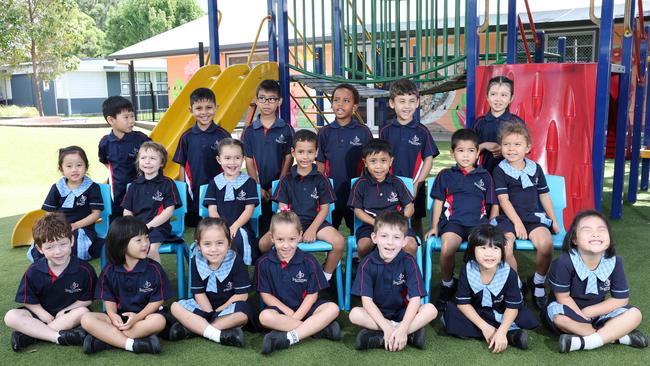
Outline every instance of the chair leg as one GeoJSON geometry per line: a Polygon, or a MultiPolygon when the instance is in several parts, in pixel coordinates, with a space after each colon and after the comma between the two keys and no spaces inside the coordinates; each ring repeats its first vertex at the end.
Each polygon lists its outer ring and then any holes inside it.
{"type": "MultiPolygon", "coordinates": [[[[184,267],[184,256],[185,258],[184,250],[179,243],[179,245],[176,245],[177,263],[177,271],[178,293],[178,298],[180,299],[185,298],[186,291],[185,288],[185,281],[184,276],[185,272],[184,267]]],[[[183,242],[182,246],[186,246],[183,242]]]]}
{"type": "Polygon", "coordinates": [[[430,297],[432,272],[432,255],[433,251],[432,249],[435,238],[431,238],[426,241],[425,248],[425,274],[424,278],[425,284],[425,289],[427,293],[424,299],[426,304],[430,301],[430,297]]]}
{"type": "Polygon", "coordinates": [[[339,308],[342,310],[345,310],[345,305],[343,284],[342,267],[340,260],[336,268],[337,291],[337,296],[339,308]]]}
{"type": "Polygon", "coordinates": [[[351,288],[353,279],[352,278],[352,256],[356,248],[356,240],[354,236],[349,236],[347,243],[346,266],[346,271],[345,275],[346,279],[345,284],[345,293],[344,310],[349,311],[351,306],[351,288]]]}

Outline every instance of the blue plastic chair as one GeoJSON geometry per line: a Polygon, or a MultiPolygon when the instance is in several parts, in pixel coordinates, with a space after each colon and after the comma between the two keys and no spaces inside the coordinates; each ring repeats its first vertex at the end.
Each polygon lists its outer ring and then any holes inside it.
{"type": "MultiPolygon", "coordinates": [[[[554,249],[561,249],[564,238],[566,234],[563,222],[563,211],[566,206],[566,195],[565,180],[563,176],[545,175],[546,180],[550,191],[549,193],[552,200],[554,209],[560,228],[560,233],[552,235],[554,249]]],[[[433,265],[432,260],[433,251],[441,251],[441,241],[439,237],[431,237],[426,241],[425,250],[425,288],[428,294],[430,291],[433,265]]],[[[535,248],[532,242],[528,240],[521,240],[517,239],[515,242],[515,250],[534,251],[535,248]]],[[[433,200],[429,194],[427,197],[427,206],[431,211],[431,216],[433,216],[433,200]]],[[[468,243],[466,241],[459,246],[458,251],[466,251],[468,243]]],[[[428,179],[428,186],[432,189],[435,181],[435,177],[428,179]]],[[[429,295],[425,300],[429,303],[429,295]]]]}
{"type": "MultiPolygon", "coordinates": [[[[315,242],[307,243],[302,242],[297,245],[303,252],[328,252],[332,250],[332,244],[317,239],[315,242]]],[[[344,300],[342,266],[340,260],[337,265],[335,273],[337,286],[337,299],[340,310],[344,310],[344,300]]],[[[278,184],[278,180],[272,181],[272,194],[274,195],[278,184]]],[[[273,200],[272,207],[273,212],[277,212],[278,208],[278,203],[273,200]]],[[[331,217],[332,207],[330,207],[326,220],[331,223],[332,219],[331,217]]],[[[330,185],[334,186],[332,179],[330,179],[330,185]]],[[[261,214],[261,207],[260,212],[261,214]]]]}
{"type": "MultiPolygon", "coordinates": [[[[345,296],[345,301],[344,310],[350,310],[351,306],[351,289],[353,280],[352,277],[352,259],[353,253],[355,253],[357,249],[356,235],[353,233],[363,224],[355,215],[354,220],[354,231],[347,239],[346,269],[345,296]]],[[[413,194],[413,180],[410,178],[398,176],[404,183],[411,194],[413,194]]],[[[421,273],[422,273],[422,251],[419,247],[416,256],[416,261],[421,273]]],[[[359,178],[358,177],[351,180],[351,186],[352,188],[359,178]]],[[[419,244],[419,237],[418,242],[419,244]]]]}
{"type": "MultiPolygon", "coordinates": [[[[99,238],[105,239],[110,225],[109,218],[112,213],[112,207],[111,188],[109,184],[97,184],[99,185],[104,207],[100,214],[100,221],[95,223],[95,230],[99,238]]],[[[102,261],[102,269],[104,265],[102,261]]]]}

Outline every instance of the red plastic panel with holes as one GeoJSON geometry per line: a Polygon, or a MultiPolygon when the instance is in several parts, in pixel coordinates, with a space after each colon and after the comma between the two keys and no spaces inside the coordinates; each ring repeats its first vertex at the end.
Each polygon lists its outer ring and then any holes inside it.
{"type": "Polygon", "coordinates": [[[510,110],[525,121],[532,135],[533,145],[529,158],[538,162],[547,174],[560,175],[565,177],[567,192],[567,207],[564,212],[564,226],[568,228],[575,214],[581,210],[594,207],[592,160],[593,127],[595,104],[597,64],[556,64],[527,64],[482,66],[477,69],[476,114],[480,116],[488,112],[489,108],[485,97],[489,80],[495,76],[504,75],[513,80],[515,88],[510,110]]]}

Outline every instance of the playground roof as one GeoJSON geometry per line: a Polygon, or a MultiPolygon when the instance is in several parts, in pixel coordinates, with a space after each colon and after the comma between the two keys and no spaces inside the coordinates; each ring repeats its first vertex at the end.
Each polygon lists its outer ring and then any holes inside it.
{"type": "MultiPolygon", "coordinates": [[[[107,59],[134,59],[162,57],[193,54],[198,52],[198,43],[203,42],[205,49],[209,49],[208,15],[202,17],[118,51],[108,56],[107,59]]],[[[239,7],[225,11],[219,29],[219,45],[221,51],[249,51],[260,21],[267,15],[265,7],[239,7]]],[[[537,25],[556,23],[589,22],[589,7],[534,12],[534,18],[537,25]]],[[[258,48],[266,48],[268,39],[266,24],[259,35],[258,48]]],[[[623,18],[624,4],[614,4],[615,18],[623,18]]],[[[490,24],[494,25],[496,21],[496,15],[491,15],[490,24]]],[[[453,16],[449,21],[449,27],[454,27],[453,16]]],[[[407,26],[405,21],[401,26],[401,30],[406,30],[407,26]]],[[[650,9],[644,11],[646,17],[650,15],[650,9]]],[[[415,30],[415,23],[412,22],[410,29],[415,30]]],[[[505,13],[501,15],[502,21],[507,18],[505,13]]],[[[461,28],[465,21],[461,16],[461,28]]],[[[526,16],[522,16],[522,20],[527,20],[526,16]]],[[[596,8],[596,15],[601,11],[596,8]]],[[[326,31],[325,37],[330,36],[326,31]]],[[[316,36],[320,36],[318,30],[316,36]]],[[[443,24],[440,19],[439,24],[443,24]]]]}

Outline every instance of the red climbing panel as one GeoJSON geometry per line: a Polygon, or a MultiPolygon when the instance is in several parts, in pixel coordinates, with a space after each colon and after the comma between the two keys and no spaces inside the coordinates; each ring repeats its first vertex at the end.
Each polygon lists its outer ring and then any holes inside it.
{"type": "Polygon", "coordinates": [[[477,115],[485,114],[489,109],[485,97],[488,80],[495,76],[504,75],[514,80],[515,90],[510,110],[525,121],[532,135],[533,143],[530,158],[538,162],[547,174],[560,175],[565,177],[567,190],[567,207],[564,212],[564,226],[568,228],[575,214],[581,210],[594,207],[592,160],[593,127],[595,104],[597,64],[561,64],[526,64],[482,66],[477,68],[477,103],[476,107],[477,115]]]}

